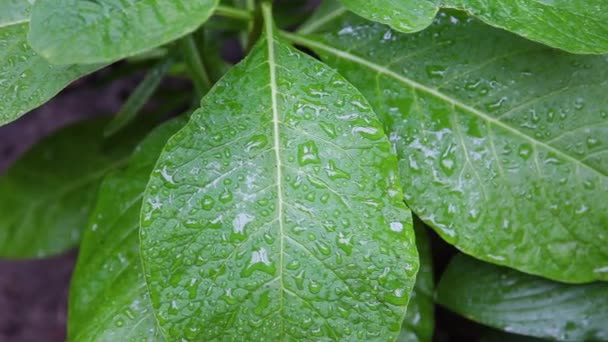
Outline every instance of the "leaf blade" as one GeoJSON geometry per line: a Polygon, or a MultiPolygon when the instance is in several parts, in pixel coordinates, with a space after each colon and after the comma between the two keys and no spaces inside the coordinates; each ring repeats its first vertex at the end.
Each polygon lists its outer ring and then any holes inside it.
{"type": "Polygon", "coordinates": [[[575,56],[547,48],[488,27],[454,12],[440,14],[437,23],[426,31],[412,35],[404,35],[352,18],[346,20],[343,25],[353,28],[353,34],[326,33],[322,38],[304,38],[287,34],[292,40],[315,50],[324,61],[334,66],[366,95],[385,124],[401,160],[402,174],[408,205],[446,240],[465,252],[481,259],[567,282],[586,282],[607,277],[604,270],[608,257],[601,246],[606,237],[602,232],[608,208],[592,198],[606,198],[608,165],[602,156],[608,115],[602,94],[606,59],[594,56],[575,56]],[[364,44],[373,47],[373,53],[355,52],[352,48],[364,44]],[[477,41],[473,48],[467,41],[477,41]],[[399,51],[411,51],[404,56],[399,51]],[[584,228],[576,229],[582,221],[584,228]]]}
{"type": "Polygon", "coordinates": [[[200,0],[194,1],[170,0],[153,1],[149,0],[121,2],[106,0],[93,3],[85,0],[61,0],[52,2],[44,1],[37,1],[32,10],[32,24],[28,39],[33,48],[47,59],[58,64],[69,64],[73,63],[86,64],[111,62],[137,54],[172,41],[193,31],[211,16],[219,0],[200,0]]]}
{"type": "Polygon", "coordinates": [[[543,338],[563,340],[605,340],[608,335],[608,330],[605,324],[608,305],[608,285],[602,282],[584,285],[571,285],[554,282],[508,269],[481,262],[461,254],[456,256],[448,266],[437,288],[437,299],[440,304],[475,321],[509,332],[543,338]]]}
{"type": "Polygon", "coordinates": [[[409,214],[399,199],[400,193],[389,147],[376,120],[360,95],[337,74],[313,59],[297,52],[281,41],[267,21],[264,36],[244,62],[233,69],[214,87],[186,127],[170,140],[158,163],[147,190],[142,215],[142,251],[146,275],[159,321],[170,338],[211,339],[238,333],[254,340],[287,337],[307,339],[317,336],[339,337],[349,335],[356,339],[382,340],[397,336],[417,266],[409,214]],[[331,101],[317,102],[327,96],[342,100],[344,108],[335,107],[331,101]],[[311,116],[338,112],[343,118],[323,115],[322,126],[311,116]],[[379,293],[368,298],[370,287],[377,276],[379,293]],[[370,251],[374,251],[379,263],[361,260],[370,251]],[[357,317],[354,324],[366,329],[349,328],[347,317],[357,317]],[[362,194],[369,196],[367,204],[352,199],[362,194]],[[379,311],[368,310],[372,297],[379,311]],[[366,242],[367,253],[363,251],[356,241],[366,242]],[[361,159],[365,162],[361,170],[354,167],[361,159]],[[352,214],[339,221],[339,212],[352,214]],[[248,93],[246,102],[235,94],[248,93]],[[340,264],[352,264],[351,269],[341,269],[340,264]],[[207,304],[189,305],[194,299],[207,304]],[[362,217],[367,212],[373,225],[362,217]],[[357,184],[361,192],[347,184],[357,184]],[[319,113],[309,106],[316,104],[319,113]],[[257,115],[248,115],[250,109],[257,115]]]}

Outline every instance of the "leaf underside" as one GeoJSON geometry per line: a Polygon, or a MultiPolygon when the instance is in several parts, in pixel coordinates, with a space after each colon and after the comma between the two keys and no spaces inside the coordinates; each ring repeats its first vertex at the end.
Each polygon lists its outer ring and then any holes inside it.
{"type": "Polygon", "coordinates": [[[409,207],[445,239],[466,253],[490,262],[506,265],[527,272],[566,282],[587,282],[596,279],[608,279],[608,233],[608,96],[608,58],[601,56],[577,56],[550,49],[488,26],[455,12],[441,13],[436,23],[421,33],[407,35],[397,33],[384,26],[363,21],[353,17],[345,18],[341,29],[318,38],[294,37],[295,41],[312,49],[362,91],[382,119],[400,158],[401,178],[409,207]]]}
{"type": "Polygon", "coordinates": [[[158,320],[168,339],[210,340],[236,336],[246,340],[315,340],[322,337],[353,340],[382,341],[397,338],[418,266],[410,213],[402,203],[395,161],[383,131],[365,99],[336,72],[283,43],[267,22],[264,35],[244,62],[232,69],[209,93],[187,126],[170,140],[160,158],[145,195],[142,216],[142,259],[158,320]]]}
{"type": "Polygon", "coordinates": [[[424,29],[432,23],[440,7],[464,10],[490,25],[513,32],[534,41],[575,53],[592,54],[608,53],[608,2],[601,0],[557,0],[545,1],[511,0],[490,1],[484,0],[377,0],[373,1],[359,0],[340,0],[346,7],[367,19],[388,25],[397,30],[404,32],[416,32],[424,29]]]}
{"type": "Polygon", "coordinates": [[[441,279],[437,291],[437,299],[439,303],[460,314],[477,322],[514,333],[564,341],[604,341],[608,339],[608,284],[600,282],[586,285],[570,285],[551,281],[505,268],[481,262],[463,255],[458,255],[452,260],[441,279]]]}
{"type": "Polygon", "coordinates": [[[53,1],[37,1],[33,7],[29,37],[29,41],[35,50],[48,59],[57,64],[79,63],[84,64],[111,62],[146,51],[172,41],[195,30],[210,17],[219,0],[102,0],[98,1],[78,0],[55,0],[53,1]]]}
{"type": "Polygon", "coordinates": [[[80,246],[78,259],[71,284],[69,306],[68,337],[69,341],[159,341],[163,339],[154,317],[140,261],[139,244],[139,220],[143,194],[150,174],[161,151],[168,138],[184,125],[184,119],[175,119],[152,132],[139,146],[124,170],[115,171],[105,177],[100,187],[95,208],[92,212],[80,246]]]}

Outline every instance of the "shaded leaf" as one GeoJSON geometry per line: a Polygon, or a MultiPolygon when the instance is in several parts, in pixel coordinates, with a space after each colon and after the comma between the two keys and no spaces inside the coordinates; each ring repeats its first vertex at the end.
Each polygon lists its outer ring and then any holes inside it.
{"type": "MultiPolygon", "coordinates": [[[[132,145],[131,141],[122,141],[113,149],[104,149],[102,131],[105,120],[95,120],[70,126],[41,141],[10,167],[6,173],[0,176],[0,257],[9,258],[29,258],[50,256],[64,251],[77,245],[87,221],[88,216],[94,205],[98,186],[107,172],[118,167],[124,163],[132,145]]],[[[133,140],[139,135],[133,133],[133,140]]]]}
{"type": "Polygon", "coordinates": [[[154,317],[141,266],[139,251],[139,218],[143,194],[151,172],[166,140],[185,124],[185,119],[178,118],[160,127],[151,133],[139,146],[124,170],[116,171],[106,176],[100,186],[99,195],[81,244],[77,263],[71,283],[69,306],[68,337],[70,341],[159,341],[163,339],[154,317]]]}
{"type": "Polygon", "coordinates": [[[554,282],[506,268],[488,264],[460,254],[453,259],[444,273],[437,288],[437,301],[449,309],[477,322],[514,333],[552,339],[575,341],[608,340],[608,283],[596,283],[585,285],[572,285],[554,282]]]}
{"type": "Polygon", "coordinates": [[[416,244],[420,259],[420,268],[416,280],[415,286],[410,298],[404,323],[402,327],[401,332],[396,341],[399,342],[430,342],[433,340],[434,328],[434,282],[432,256],[431,248],[428,234],[426,231],[426,227],[422,221],[414,216],[414,227],[416,235],[416,244]]]}
{"type": "Polygon", "coordinates": [[[71,82],[99,68],[99,66],[77,66],[73,65],[53,66],[31,49],[27,43],[27,34],[29,27],[29,5],[28,0],[0,2],[0,104],[0,125],[13,121],[25,113],[41,105],[50,99],[71,82]]]}
{"type": "Polygon", "coordinates": [[[500,0],[496,1],[478,0],[379,0],[372,1],[360,0],[341,0],[344,5],[354,12],[368,19],[389,25],[394,29],[404,32],[420,31],[430,25],[440,7],[464,10],[490,25],[513,32],[534,41],[575,53],[598,54],[608,52],[608,3],[604,0],[562,0],[540,1],[518,0],[500,0]]]}
{"type": "Polygon", "coordinates": [[[268,7],[264,7],[266,25],[264,34],[246,60],[233,69],[211,90],[186,126],[168,142],[159,160],[145,194],[142,215],[142,259],[158,321],[169,339],[210,340],[237,336],[246,340],[314,340],[324,337],[353,340],[384,341],[397,338],[418,266],[410,213],[402,203],[395,160],[381,127],[363,96],[334,71],[314,59],[291,48],[276,36],[272,26],[268,7]]]}
{"type": "Polygon", "coordinates": [[[55,0],[51,1],[37,1],[33,8],[31,18],[31,30],[29,34],[29,42],[37,52],[54,63],[61,64],[79,63],[84,64],[111,62],[149,50],[179,38],[195,30],[208,19],[217,5],[218,0],[147,0],[135,1],[101,0],[97,1],[79,0],[55,0]]]}
{"type": "Polygon", "coordinates": [[[551,49],[488,26],[457,13],[443,13],[432,27],[418,34],[399,34],[382,25],[365,22],[352,17],[343,23],[353,31],[347,34],[340,30],[317,38],[306,38],[290,35],[293,40],[314,50],[364,93],[382,119],[400,159],[400,169],[407,202],[411,209],[447,241],[466,253],[487,261],[566,282],[587,282],[596,279],[608,279],[608,259],[606,226],[608,222],[608,99],[608,59],[603,56],[577,56],[551,49]]]}

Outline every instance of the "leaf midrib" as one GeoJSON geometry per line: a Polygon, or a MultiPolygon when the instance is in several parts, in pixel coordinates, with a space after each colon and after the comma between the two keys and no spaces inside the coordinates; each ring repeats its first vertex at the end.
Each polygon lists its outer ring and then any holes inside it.
{"type": "MultiPolygon", "coordinates": [[[[276,65],[274,43],[274,32],[271,9],[268,5],[263,7],[265,22],[265,27],[267,44],[268,62],[270,77],[271,100],[273,131],[273,148],[275,152],[276,163],[277,209],[277,218],[279,229],[279,237],[280,245],[278,274],[280,291],[280,297],[279,312],[282,312],[284,308],[284,296],[283,269],[284,239],[285,239],[283,217],[282,165],[280,151],[280,120],[278,108],[278,85],[276,75],[276,65]]],[[[281,329],[280,333],[283,338],[284,331],[283,320],[281,320],[281,329]]]]}
{"type": "Polygon", "coordinates": [[[544,142],[540,141],[485,113],[433,88],[429,87],[397,73],[390,69],[358,56],[346,51],[341,51],[322,43],[307,38],[300,35],[293,34],[286,32],[281,32],[285,37],[295,42],[311,48],[318,48],[334,55],[337,57],[345,59],[371,69],[379,73],[390,77],[410,87],[426,93],[451,104],[468,112],[489,123],[504,129],[517,136],[533,144],[544,148],[570,162],[582,166],[603,178],[608,178],[608,174],[544,142]]]}

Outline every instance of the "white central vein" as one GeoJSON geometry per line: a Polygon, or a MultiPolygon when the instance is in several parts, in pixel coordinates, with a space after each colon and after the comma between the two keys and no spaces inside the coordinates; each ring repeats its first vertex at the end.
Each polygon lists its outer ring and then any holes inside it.
{"type": "Polygon", "coordinates": [[[436,98],[442,100],[466,111],[489,123],[501,128],[529,142],[534,145],[542,147],[551,152],[576,165],[580,165],[604,178],[608,178],[608,176],[603,172],[580,160],[542,141],[538,140],[497,119],[475,108],[468,105],[433,88],[424,85],[395,72],[388,68],[345,51],[340,50],[316,41],[294,34],[283,32],[284,36],[294,42],[312,48],[318,48],[339,57],[369,68],[380,74],[390,77],[410,87],[431,95],[436,98]]]}
{"type": "MultiPolygon", "coordinates": [[[[281,291],[284,289],[283,280],[283,268],[284,240],[285,238],[283,222],[283,200],[282,177],[282,165],[280,151],[280,136],[279,125],[280,121],[278,107],[278,95],[276,71],[275,51],[274,48],[273,24],[267,15],[265,22],[265,26],[267,37],[268,61],[270,72],[270,81],[271,97],[272,113],[274,148],[276,160],[277,194],[277,219],[279,227],[280,241],[279,268],[279,280],[281,291]]],[[[281,294],[280,310],[283,311],[283,297],[281,294]]]]}

